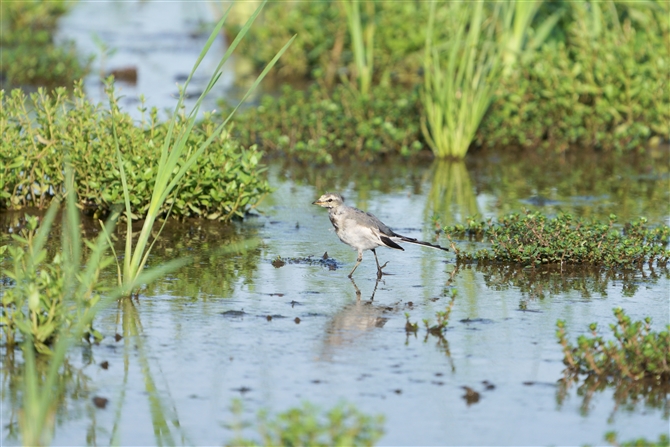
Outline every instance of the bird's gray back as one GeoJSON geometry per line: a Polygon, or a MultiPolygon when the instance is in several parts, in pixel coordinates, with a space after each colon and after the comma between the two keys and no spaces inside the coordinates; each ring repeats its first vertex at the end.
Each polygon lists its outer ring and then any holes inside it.
{"type": "Polygon", "coordinates": [[[331,221],[337,230],[350,225],[354,224],[377,229],[383,234],[390,237],[397,235],[393,231],[375,216],[356,208],[348,206],[344,204],[336,208],[329,209],[329,216],[331,221]],[[346,222],[350,219],[352,222],[348,223],[346,222]]]}

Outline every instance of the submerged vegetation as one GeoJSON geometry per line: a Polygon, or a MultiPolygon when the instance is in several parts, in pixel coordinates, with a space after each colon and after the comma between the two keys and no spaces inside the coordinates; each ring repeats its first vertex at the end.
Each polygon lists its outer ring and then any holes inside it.
{"type": "Polygon", "coordinates": [[[482,249],[474,253],[466,253],[456,248],[457,259],[461,261],[491,261],[519,263],[525,265],[556,264],[589,264],[597,266],[639,268],[646,264],[651,265],[666,266],[670,260],[670,251],[667,247],[670,240],[670,227],[663,225],[653,228],[647,228],[647,220],[643,218],[620,227],[615,226],[617,216],[611,215],[608,223],[573,218],[570,214],[563,214],[551,219],[540,213],[527,212],[523,215],[516,213],[503,217],[498,223],[477,221],[471,218],[466,225],[458,225],[445,228],[445,233],[453,235],[470,235],[482,237],[491,242],[491,251],[482,249]]]}

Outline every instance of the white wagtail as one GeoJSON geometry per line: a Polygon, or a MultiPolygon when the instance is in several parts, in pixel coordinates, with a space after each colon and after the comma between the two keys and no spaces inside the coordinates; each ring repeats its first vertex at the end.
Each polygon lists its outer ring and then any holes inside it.
{"type": "Polygon", "coordinates": [[[328,209],[330,219],[340,240],[358,251],[358,255],[356,264],[348,276],[350,279],[362,260],[363,251],[372,250],[378,267],[377,276],[378,280],[382,275],[382,270],[389,262],[380,267],[375,249],[381,246],[397,249],[405,251],[397,242],[405,242],[448,251],[447,248],[400,235],[394,232],[374,215],[344,204],[344,199],[340,194],[332,193],[326,193],[313,203],[328,209]]]}

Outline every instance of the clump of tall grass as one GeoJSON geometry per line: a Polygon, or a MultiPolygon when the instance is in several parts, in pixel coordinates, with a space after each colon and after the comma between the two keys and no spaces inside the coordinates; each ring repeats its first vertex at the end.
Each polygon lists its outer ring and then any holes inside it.
{"type": "Polygon", "coordinates": [[[526,47],[526,35],[542,1],[523,2],[519,1],[496,3],[490,6],[480,2],[450,2],[443,7],[449,8],[449,14],[443,15],[445,23],[435,23],[436,11],[436,2],[432,1],[426,38],[424,61],[424,81],[422,91],[424,114],[421,119],[422,131],[427,142],[437,157],[459,159],[464,157],[486,112],[493,101],[502,76],[511,72],[524,47],[528,51],[538,47],[547,36],[560,17],[558,12],[551,15],[539,26],[532,41],[526,47]],[[445,42],[436,41],[436,26],[455,31],[445,42]]]}
{"type": "MultiPolygon", "coordinates": [[[[425,114],[421,117],[422,130],[425,138],[435,155],[440,158],[464,158],[484,115],[492,101],[502,70],[503,46],[496,31],[497,23],[507,16],[503,11],[504,7],[497,3],[493,7],[493,15],[487,19],[484,12],[484,3],[451,2],[444,6],[450,8],[451,12],[448,17],[453,23],[437,25],[455,29],[455,34],[446,42],[435,42],[433,37],[435,33],[435,16],[436,2],[431,2],[431,11],[426,38],[424,66],[424,83],[421,95],[425,114]]],[[[503,27],[510,26],[504,22],[503,27]]]]}
{"type": "Polygon", "coordinates": [[[367,96],[370,92],[372,81],[373,71],[374,41],[375,25],[374,21],[375,5],[372,1],[365,2],[368,19],[364,27],[361,15],[359,0],[345,0],[342,4],[346,12],[348,28],[351,35],[351,42],[356,70],[355,75],[358,82],[359,92],[362,96],[367,96]]]}

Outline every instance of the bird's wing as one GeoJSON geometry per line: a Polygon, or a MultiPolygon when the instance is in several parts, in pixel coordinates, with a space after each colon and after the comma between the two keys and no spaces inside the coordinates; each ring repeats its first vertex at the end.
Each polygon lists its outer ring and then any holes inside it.
{"type": "Polygon", "coordinates": [[[396,236],[396,233],[395,233],[379,219],[371,213],[365,212],[356,208],[352,208],[354,211],[354,217],[360,224],[365,225],[369,227],[378,229],[380,233],[386,236],[391,237],[396,236]]]}
{"type": "Polygon", "coordinates": [[[370,228],[370,230],[375,236],[379,238],[380,242],[387,247],[401,250],[405,250],[393,240],[391,239],[399,236],[375,216],[371,213],[365,212],[356,208],[350,207],[351,213],[349,218],[355,221],[356,225],[361,225],[370,228]]]}

